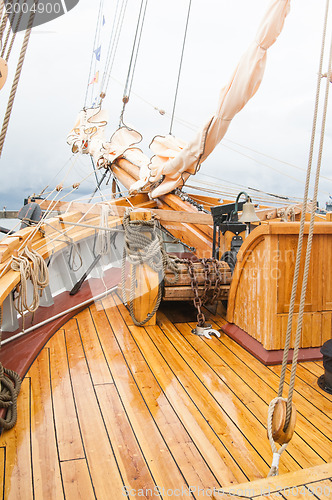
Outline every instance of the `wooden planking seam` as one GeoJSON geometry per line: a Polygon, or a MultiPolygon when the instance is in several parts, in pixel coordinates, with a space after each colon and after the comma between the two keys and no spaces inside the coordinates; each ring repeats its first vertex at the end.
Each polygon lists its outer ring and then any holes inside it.
{"type": "MultiPolygon", "coordinates": [[[[75,319],[81,343],[82,349],[84,354],[85,360],[91,383],[96,401],[104,427],[113,455],[119,474],[124,486],[124,481],[122,475],[117,458],[115,453],[114,448],[109,435],[105,421],[105,418],[102,411],[100,404],[93,381],[90,368],[86,354],[86,350],[85,349],[79,324],[77,317],[78,315],[73,319],[75,319]]],[[[110,373],[113,379],[111,372],[110,373]]]]}
{"type": "MultiPolygon", "coordinates": [[[[300,379],[305,385],[300,387],[295,385],[295,392],[299,395],[309,404],[313,405],[316,411],[317,410],[325,416],[323,417],[332,420],[332,414],[328,414],[329,406],[324,410],[312,402],[312,399],[309,399],[309,395],[305,391],[306,386],[307,387],[315,392],[314,393],[318,395],[316,396],[322,397],[324,401],[331,403],[331,399],[325,396],[325,394],[309,384],[299,376],[297,374],[297,379],[300,379]]],[[[277,370],[278,367],[272,366],[267,368],[279,378],[279,374],[277,370]]],[[[287,369],[286,372],[285,383],[288,388],[289,385],[288,379],[290,378],[290,369],[287,369]]]]}
{"type": "MultiPolygon", "coordinates": [[[[248,409],[253,416],[258,420],[258,423],[262,425],[265,430],[265,424],[249,409],[251,408],[247,408],[246,404],[239,398],[238,397],[236,393],[234,393],[236,398],[237,399],[238,399],[241,405],[248,409]]],[[[233,392],[229,385],[227,384],[221,379],[222,383],[226,385],[227,388],[233,392]]],[[[291,455],[290,454],[291,459],[298,465],[298,461],[291,455]]],[[[193,350],[197,350],[189,343],[193,350]]],[[[211,393],[211,390],[209,389],[205,386],[207,390],[211,393]]],[[[263,401],[265,408],[265,405],[267,409],[267,404],[263,401]]],[[[212,369],[210,364],[210,367],[214,372],[218,376],[216,372],[212,369]]],[[[234,421],[230,414],[229,417],[230,418],[234,421]]],[[[183,332],[179,331],[180,335],[181,334],[183,332]]],[[[219,405],[220,407],[220,403],[218,401],[219,405]]],[[[202,383],[204,382],[201,379],[202,383]]],[[[166,336],[167,338],[167,334],[165,334],[166,336]]],[[[202,359],[205,361],[203,357],[202,359]]],[[[257,450],[259,454],[259,452],[257,449],[256,452],[257,450]]],[[[183,324],[180,325],[183,326],[183,324]]]]}
{"type": "MultiPolygon", "coordinates": [[[[96,471],[95,456],[92,455],[96,452],[93,446],[90,450],[89,446],[90,444],[84,436],[83,428],[87,423],[80,413],[84,414],[82,404],[82,402],[79,403],[79,394],[76,394],[77,388],[77,380],[76,381],[76,390],[74,386],[73,379],[72,367],[69,359],[68,344],[67,340],[70,333],[70,327],[75,323],[74,331],[76,330],[79,341],[79,346],[82,351],[84,359],[84,364],[86,368],[86,376],[90,382],[91,396],[95,405],[95,412],[100,418],[102,425],[101,430],[107,437],[107,442],[109,446],[105,446],[111,452],[109,456],[114,460],[113,465],[108,462],[110,466],[106,469],[110,472],[108,478],[112,481],[116,478],[115,488],[118,488],[122,484],[123,488],[124,483],[114,452],[112,444],[109,439],[108,433],[105,424],[104,418],[101,412],[100,407],[92,381],[83,346],[82,339],[77,320],[77,317],[73,317],[70,321],[66,323],[66,336],[67,354],[71,381],[73,389],[74,398],[82,440],[84,450],[87,464],[92,486],[95,494],[97,496],[97,490],[104,491],[105,483],[104,479],[101,482],[96,471]],[[81,409],[77,408],[80,404],[81,409]]],[[[77,373],[73,375],[78,379],[77,373]]],[[[75,348],[74,344],[71,348],[75,348]]],[[[81,374],[79,378],[83,378],[81,374]]]]}
{"type": "Polygon", "coordinates": [[[50,376],[49,351],[49,347],[44,347],[41,351],[33,364],[30,368],[28,373],[31,378],[31,403],[30,407],[31,415],[30,421],[31,447],[32,484],[34,496],[43,498],[51,496],[51,492],[64,498],[64,492],[59,457],[59,453],[54,420],[53,405],[51,394],[51,380],[50,376]],[[49,420],[42,419],[39,423],[35,413],[43,411],[49,420]],[[47,431],[46,435],[43,434],[43,439],[42,443],[46,445],[46,449],[42,449],[41,442],[38,438],[41,432],[47,431]],[[49,410],[46,414],[45,407],[48,400],[50,406],[49,410]],[[46,370],[47,383],[43,383],[43,374],[45,380],[45,372],[46,370]],[[53,471],[52,476],[46,474],[52,469],[53,471]],[[42,458],[39,454],[41,450],[43,454],[42,458]],[[54,424],[49,426],[51,420],[54,424]],[[37,451],[33,452],[36,445],[37,451]],[[48,465],[48,471],[44,470],[48,465]],[[45,474],[47,480],[43,480],[45,474]],[[48,492],[44,491],[45,487],[48,492]]]}
{"type": "MultiPolygon", "coordinates": [[[[330,459],[331,455],[331,454],[327,455],[326,453],[325,460],[323,456],[322,458],[320,451],[318,454],[317,450],[318,448],[314,449],[314,447],[304,439],[303,438],[303,431],[302,434],[298,432],[299,438],[299,439],[303,440],[307,444],[309,448],[314,451],[314,454],[319,457],[323,460],[325,461],[330,459]]],[[[238,378],[238,372],[240,372],[240,370],[236,371],[227,363],[229,367],[235,374],[238,378]]],[[[225,360],[218,354],[220,353],[215,352],[214,354],[218,356],[221,360],[225,364],[225,360]]],[[[210,346],[208,341],[204,341],[206,345],[208,345],[211,349],[212,352],[213,350],[211,346],[210,346]]],[[[264,404],[268,405],[269,401],[265,401],[264,404]]],[[[229,348],[230,354],[230,355],[234,355],[229,348]]],[[[239,364],[240,362],[242,365],[243,360],[239,360],[239,364]]],[[[297,462],[296,458],[291,454],[296,462],[297,462]]],[[[193,340],[196,337],[192,337],[193,340]]],[[[323,434],[321,435],[325,438],[323,434]]],[[[182,324],[179,326],[182,327],[182,324]]],[[[266,426],[263,423],[264,427],[266,426]]]]}
{"type": "MultiPolygon", "coordinates": [[[[230,353],[238,359],[240,363],[242,363],[249,369],[274,392],[278,389],[272,386],[271,383],[265,380],[250,366],[239,356],[231,350],[230,346],[226,345],[224,342],[219,339],[219,341],[223,346],[227,348],[230,353]]],[[[304,412],[300,412],[298,407],[298,412],[301,417],[313,427],[317,432],[317,436],[322,436],[326,440],[332,440],[327,435],[310,420],[309,420],[304,412]]],[[[232,340],[227,337],[232,345],[233,342],[239,349],[243,349],[237,344],[232,340]]],[[[275,372],[272,371],[273,376],[276,375],[275,372]]],[[[308,443],[307,443],[310,447],[312,446],[308,443]]],[[[277,378],[276,380],[276,386],[277,384],[277,378]]],[[[318,454],[316,450],[314,451],[318,454]]],[[[323,458],[324,462],[326,460],[323,458]]]]}
{"type": "MultiPolygon", "coordinates": [[[[193,445],[199,454],[202,458],[207,467],[210,471],[213,477],[215,477],[215,475],[211,469],[202,456],[199,450],[186,427],[183,423],[177,412],[162,388],[156,376],[152,370],[143,353],[132,333],[131,328],[128,328],[126,319],[123,315],[122,310],[125,307],[119,307],[119,304],[115,301],[117,308],[119,314],[128,332],[136,346],[142,358],[148,367],[155,382],[161,391],[167,402],[169,406],[177,417],[179,423],[186,433],[190,439],[190,441],[193,445]]],[[[181,471],[177,461],[173,455],[172,451],[170,450],[172,456],[180,471],[181,471]]],[[[166,440],[163,435],[159,429],[159,431],[164,441],[166,440]]],[[[146,404],[150,412],[149,405],[146,403],[146,404]]],[[[169,447],[165,441],[166,445],[169,449],[169,447]]],[[[219,483],[216,477],[217,484],[219,483]]],[[[158,424],[155,425],[159,428],[158,424]]],[[[142,395],[143,399],[144,397],[143,393],[142,395]]],[[[137,381],[135,380],[135,381],[137,385],[137,381]]],[[[134,326],[131,327],[135,328],[134,326]]]]}
{"type": "MultiPolygon", "coordinates": [[[[164,392],[150,366],[137,343],[128,327],[120,309],[116,303],[119,314],[123,320],[129,333],[132,337],[137,347],[137,348],[145,362],[148,368],[160,389],[164,395],[169,404],[173,409],[174,412],[178,418],[179,421],[182,425],[185,428],[173,406],[170,402],[167,396],[164,392]]],[[[148,404],[147,404],[141,391],[137,384],[135,377],[133,375],[133,379],[134,379],[143,400],[144,400],[147,407],[155,423],[155,424],[159,431],[161,436],[173,459],[179,470],[181,471],[180,467],[168,446],[161,431],[152,414],[148,404]]],[[[188,433],[187,429],[184,430],[188,433]]],[[[120,347],[122,353],[121,345],[120,347]]],[[[208,465],[206,466],[210,469],[208,465]]],[[[193,443],[195,445],[194,440],[193,443]]],[[[211,472],[213,475],[212,471],[211,472]]],[[[190,438],[190,434],[189,435],[190,438]]]]}
{"type": "MultiPolygon", "coordinates": [[[[160,351],[160,349],[156,346],[154,341],[151,339],[157,350],[165,361],[171,371],[178,381],[180,385],[184,390],[187,394],[189,398],[193,403],[198,411],[209,425],[211,425],[209,421],[203,413],[202,411],[197,405],[192,396],[188,391],[184,385],[178,378],[176,374],[165,357],[160,351]]],[[[242,431],[227,414],[228,413],[224,412],[227,419],[236,427],[238,431],[242,436],[246,438],[242,431]]],[[[234,458],[229,450],[224,443],[220,439],[220,435],[219,437],[217,433],[218,438],[222,444],[241,470],[241,467],[235,458],[234,458]]],[[[266,466],[268,464],[264,459],[251,443],[247,440],[250,447],[252,447],[258,454],[266,466]]],[[[215,400],[215,404],[223,411],[224,411],[220,405],[215,399],[213,395],[206,389],[209,395],[209,397],[215,400]]],[[[198,379],[201,385],[206,388],[202,382],[198,379]]],[[[150,327],[145,330],[150,330],[154,327],[150,327]]],[[[179,357],[182,358],[181,353],[179,357]]],[[[149,335],[151,338],[150,334],[149,335]]],[[[215,430],[211,427],[215,431],[215,430]]]]}
{"type": "MultiPolygon", "coordinates": [[[[151,470],[142,448],[136,432],[133,426],[131,419],[129,415],[116,381],[113,374],[103,347],[95,321],[93,320],[96,331],[97,336],[102,349],[113,380],[113,385],[117,393],[118,398],[122,407],[128,423],[132,432],[133,436],[142,456],[142,458],[154,484],[155,484],[154,476],[151,470]]],[[[108,321],[110,329],[113,333],[114,339],[117,344],[122,357],[124,361],[127,365],[128,370],[131,375],[132,379],[135,381],[128,364],[126,359],[119,344],[103,304],[101,300],[99,301],[103,307],[103,312],[106,320],[108,321]]],[[[143,401],[145,402],[139,387],[137,385],[137,390],[138,390],[143,401]]],[[[90,308],[90,310],[93,319],[93,314],[90,308]]],[[[99,385],[95,384],[96,388],[99,385]]],[[[108,385],[107,383],[102,385],[108,385]]],[[[147,407],[149,406],[145,403],[147,407]]],[[[152,416],[153,422],[154,420],[152,416]]]]}
{"type": "MultiPolygon", "coordinates": [[[[230,347],[225,344],[222,339],[219,339],[219,342],[223,345],[254,373],[257,375],[254,369],[238,355],[233,352],[230,347]]],[[[236,342],[225,334],[227,338],[231,345],[234,345],[241,349],[246,353],[251,356],[249,353],[236,342]]],[[[269,371],[276,379],[276,386],[279,379],[278,375],[271,367],[264,365],[260,364],[260,366],[266,367],[269,371]]],[[[304,401],[312,406],[312,402],[306,398],[302,395],[298,388],[295,387],[295,392],[300,398],[306,400],[304,401]]],[[[260,379],[264,381],[271,389],[275,391],[276,389],[268,383],[262,377],[258,375],[260,379]]],[[[326,437],[329,437],[322,433],[320,428],[313,424],[316,429],[320,432],[326,437]]],[[[325,418],[331,419],[331,417],[322,412],[325,418]]],[[[302,413],[303,417],[310,422],[304,413],[302,413]]],[[[253,361],[259,363],[259,361],[253,357],[253,361]]],[[[321,396],[321,392],[317,391],[317,394],[321,396]]],[[[220,325],[220,321],[216,323],[220,325]]],[[[287,382],[285,386],[288,386],[287,382]]]]}
{"type": "MultiPolygon", "coordinates": [[[[216,356],[220,359],[223,364],[227,365],[228,368],[234,375],[232,379],[233,383],[238,377],[245,388],[246,385],[249,389],[249,393],[251,390],[261,401],[263,405],[266,410],[266,415],[264,415],[264,418],[256,416],[265,429],[266,427],[266,419],[269,400],[267,395],[265,399],[260,396],[260,394],[255,391],[240,374],[242,370],[236,370],[232,367],[231,358],[227,361],[218,353],[214,350],[209,341],[203,339],[206,346],[210,349],[214,356],[216,356]]],[[[303,437],[303,433],[297,431],[297,435],[301,442],[305,442],[310,449],[319,457],[323,460],[325,460],[317,450],[309,443],[303,437]]],[[[242,403],[247,407],[247,403],[232,390],[231,386],[233,385],[237,386],[237,383],[232,384],[225,382],[225,383],[234,394],[236,394],[242,403]]],[[[296,457],[296,453],[288,451],[287,449],[287,453],[298,463],[298,459],[296,457]]],[[[250,407],[248,406],[249,411],[251,411],[250,407]]],[[[249,398],[250,402],[253,398],[249,398]]],[[[241,362],[239,359],[239,363],[241,362]]]]}
{"type": "MultiPolygon", "coordinates": [[[[185,482],[186,482],[180,467],[175,459],[173,454],[165,440],[164,436],[160,429],[160,427],[152,413],[149,405],[146,400],[136,379],[134,376],[117,338],[114,330],[112,326],[111,327],[113,334],[114,340],[118,346],[119,351],[124,359],[127,366],[128,371],[134,383],[136,388],[140,395],[141,399],[145,406],[147,410],[156,429],[159,437],[163,443],[176,467],[177,470],[185,482]]],[[[128,332],[130,334],[128,327],[125,321],[122,316],[121,312],[117,307],[117,313],[128,332]]],[[[105,317],[106,317],[110,325],[112,325],[106,309],[104,308],[105,317]]],[[[152,478],[154,478],[153,474],[148,463],[147,462],[147,466],[151,474],[152,478]]],[[[145,455],[142,449],[143,456],[146,461],[145,455]]],[[[104,307],[104,301],[101,301],[103,305],[104,307]]],[[[139,440],[137,439],[138,443],[140,444],[139,440]]]]}

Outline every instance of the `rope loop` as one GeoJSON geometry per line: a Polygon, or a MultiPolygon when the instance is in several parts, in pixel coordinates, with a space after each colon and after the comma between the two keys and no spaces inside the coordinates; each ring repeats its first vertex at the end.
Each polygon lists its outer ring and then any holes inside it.
{"type": "Polygon", "coordinates": [[[159,233],[159,222],[154,218],[149,221],[142,220],[130,221],[130,213],[132,209],[127,208],[123,221],[123,225],[125,233],[121,278],[122,286],[122,295],[124,303],[127,303],[125,284],[125,271],[126,259],[133,267],[131,275],[129,307],[130,313],[135,325],[141,326],[151,319],[158,309],[162,298],[162,282],[165,278],[167,268],[172,271],[174,275],[174,284],[179,276],[177,268],[176,260],[169,256],[164,249],[162,239],[159,233]],[[147,264],[154,271],[160,275],[157,300],[155,305],[152,310],[143,321],[138,321],[134,313],[133,303],[135,295],[135,276],[136,266],[147,264]]]}
{"type": "Polygon", "coordinates": [[[38,309],[40,301],[40,296],[43,289],[49,285],[49,275],[47,266],[44,260],[39,253],[32,249],[30,249],[26,246],[20,256],[12,256],[11,267],[14,271],[18,271],[20,274],[20,285],[18,293],[14,301],[14,308],[22,315],[23,329],[24,331],[24,315],[25,311],[33,313],[38,309]],[[33,292],[31,303],[28,303],[28,281],[31,281],[33,292]]]}

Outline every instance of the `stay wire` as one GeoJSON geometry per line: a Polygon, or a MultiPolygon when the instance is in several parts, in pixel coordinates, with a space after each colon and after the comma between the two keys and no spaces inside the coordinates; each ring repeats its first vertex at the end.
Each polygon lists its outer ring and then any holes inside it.
{"type": "Polygon", "coordinates": [[[140,8],[133,45],[132,50],[128,71],[123,94],[123,107],[120,116],[119,128],[123,123],[123,117],[126,105],[129,100],[135,72],[138,55],[142,36],[143,29],[148,1],[149,0],[141,0],[140,8]],[[144,10],[142,9],[145,2],[144,10]]]}
{"type": "Polygon", "coordinates": [[[101,88],[101,94],[106,94],[108,88],[111,75],[116,54],[119,41],[123,26],[124,19],[127,7],[128,0],[122,1],[122,3],[114,37],[115,37],[107,67],[107,69],[105,72],[104,87],[101,88]]]}
{"type": "Polygon", "coordinates": [[[191,0],[189,0],[187,16],[185,29],[181,55],[179,68],[177,81],[175,94],[172,113],[170,125],[170,129],[169,133],[171,136],[172,132],[173,124],[174,120],[175,112],[179,87],[180,78],[182,69],[183,58],[184,54],[186,40],[190,14],[191,6],[191,0]]]}
{"type": "Polygon", "coordinates": [[[102,14],[104,0],[100,0],[100,1],[97,20],[94,39],[93,47],[91,56],[90,65],[87,83],[85,98],[84,103],[84,108],[86,108],[87,102],[90,83],[92,75],[92,71],[93,63],[95,55],[94,52],[96,48],[96,46],[98,35],[100,31],[100,26],[101,12],[102,14]]]}

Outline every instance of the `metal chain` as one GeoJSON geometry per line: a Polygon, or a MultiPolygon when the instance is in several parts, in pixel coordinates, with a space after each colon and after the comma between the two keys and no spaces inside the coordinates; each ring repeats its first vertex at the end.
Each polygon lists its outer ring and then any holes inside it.
{"type": "Polygon", "coordinates": [[[199,210],[200,211],[210,214],[211,212],[205,209],[203,205],[198,203],[198,202],[191,198],[189,194],[183,192],[178,188],[174,190],[174,194],[175,194],[180,197],[181,200],[189,203],[199,210]]]}
{"type": "Polygon", "coordinates": [[[188,273],[191,279],[191,287],[194,293],[194,296],[193,303],[197,310],[198,311],[197,316],[197,322],[199,326],[203,326],[205,323],[205,316],[202,312],[201,308],[203,304],[202,303],[201,297],[199,296],[198,287],[197,277],[195,271],[194,266],[192,261],[186,258],[184,262],[187,264],[188,269],[188,273]]]}

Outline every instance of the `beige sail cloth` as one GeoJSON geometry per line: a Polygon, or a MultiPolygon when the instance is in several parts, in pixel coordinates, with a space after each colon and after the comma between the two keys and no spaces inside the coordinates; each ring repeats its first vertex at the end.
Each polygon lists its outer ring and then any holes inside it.
{"type": "MultiPolygon", "coordinates": [[[[97,168],[106,167],[110,164],[117,158],[122,155],[132,146],[142,140],[142,136],[138,132],[127,127],[119,127],[108,141],[105,137],[105,128],[107,124],[107,113],[99,107],[84,109],[80,112],[73,128],[68,135],[67,139],[67,143],[72,146],[72,153],[90,154],[93,158],[97,168]]],[[[141,172],[145,173],[143,168],[141,172]]]]}
{"type": "MultiPolygon", "coordinates": [[[[192,141],[186,144],[171,136],[162,137],[158,136],[153,141],[150,147],[156,154],[149,165],[150,175],[139,182],[140,186],[146,181],[153,183],[163,180],[151,193],[153,199],[182,186],[189,176],[196,173],[202,163],[214,149],[224,136],[232,119],[256,92],[262,80],[266,63],[266,51],[276,40],[281,31],[290,8],[290,0],[273,0],[270,5],[261,23],[255,39],[241,59],[228,85],[222,89],[218,106],[215,114],[197,134],[192,141]]],[[[130,189],[135,189],[139,183],[135,183],[130,189]]]]}

